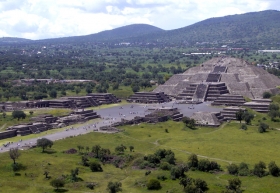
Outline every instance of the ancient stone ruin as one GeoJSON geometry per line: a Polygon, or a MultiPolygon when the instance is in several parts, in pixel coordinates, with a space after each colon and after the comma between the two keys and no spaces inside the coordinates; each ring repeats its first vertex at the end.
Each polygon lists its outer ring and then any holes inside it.
{"type": "Polygon", "coordinates": [[[58,98],[60,99],[46,100],[27,101],[11,102],[1,103],[0,106],[1,106],[7,111],[17,110],[29,108],[48,108],[46,107],[53,108],[68,108],[75,109],[92,107],[97,106],[104,104],[118,103],[122,100],[119,99],[114,95],[110,93],[92,93],[87,96],[66,97],[58,98]]]}
{"type": "Polygon", "coordinates": [[[55,117],[51,115],[42,115],[35,117],[34,116],[31,120],[35,122],[25,124],[15,125],[7,128],[7,131],[3,132],[0,133],[0,139],[3,139],[20,135],[20,136],[38,133],[52,129],[59,128],[78,123],[80,123],[93,119],[100,118],[100,115],[96,115],[98,114],[92,110],[76,110],[65,116],[55,117]]]}
{"type": "Polygon", "coordinates": [[[128,102],[143,103],[147,103],[145,104],[152,103],[162,103],[171,101],[171,99],[167,95],[162,92],[135,92],[134,94],[130,96],[127,100],[128,102]]]}
{"type": "Polygon", "coordinates": [[[168,95],[172,96],[176,98],[194,101],[213,101],[220,97],[222,94],[239,95],[253,99],[262,98],[262,94],[266,91],[274,94],[279,93],[279,89],[275,87],[280,86],[280,79],[261,68],[252,65],[241,59],[229,57],[217,57],[205,62],[198,66],[190,68],[182,74],[178,74],[174,75],[162,85],[158,86],[153,92],[163,92],[168,95]]]}
{"type": "Polygon", "coordinates": [[[112,124],[112,126],[117,127],[117,126],[130,125],[137,124],[145,122],[146,123],[154,123],[163,122],[168,120],[171,119],[174,121],[181,121],[183,117],[183,114],[179,112],[177,108],[161,108],[159,109],[149,109],[151,112],[143,117],[137,116],[133,119],[131,120],[127,120],[123,119],[121,120],[123,121],[112,124]]]}

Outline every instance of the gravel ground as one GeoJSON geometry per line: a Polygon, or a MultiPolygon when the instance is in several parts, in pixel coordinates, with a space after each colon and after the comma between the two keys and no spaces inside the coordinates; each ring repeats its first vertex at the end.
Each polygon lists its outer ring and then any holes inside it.
{"type": "MultiPolygon", "coordinates": [[[[47,138],[54,141],[62,139],[71,136],[76,136],[81,134],[85,134],[91,132],[107,132],[101,131],[98,129],[102,126],[106,126],[110,125],[114,122],[119,122],[123,118],[129,120],[133,119],[136,116],[143,116],[152,111],[148,109],[153,109],[165,107],[173,107],[177,108],[185,116],[191,116],[195,112],[199,111],[210,112],[219,112],[222,108],[213,107],[208,103],[203,103],[194,105],[190,104],[178,104],[174,101],[170,101],[172,102],[161,104],[129,104],[103,109],[96,110],[97,114],[101,115],[101,120],[96,123],[91,123],[85,122],[82,126],[76,127],[71,127],[62,131],[51,134],[47,134],[41,137],[47,138]]],[[[33,145],[35,145],[38,138],[35,135],[34,138],[28,140],[24,140],[11,144],[7,147],[1,146],[0,148],[0,152],[4,152],[9,151],[10,148],[15,148],[17,147],[21,149],[25,149],[33,145]]]]}

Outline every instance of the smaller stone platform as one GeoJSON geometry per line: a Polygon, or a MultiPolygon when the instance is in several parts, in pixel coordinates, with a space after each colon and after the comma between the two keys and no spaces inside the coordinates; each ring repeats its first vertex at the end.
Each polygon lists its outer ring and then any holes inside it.
{"type": "Polygon", "coordinates": [[[127,99],[128,102],[143,103],[162,103],[171,101],[171,100],[167,95],[162,92],[136,92],[127,99]]]}

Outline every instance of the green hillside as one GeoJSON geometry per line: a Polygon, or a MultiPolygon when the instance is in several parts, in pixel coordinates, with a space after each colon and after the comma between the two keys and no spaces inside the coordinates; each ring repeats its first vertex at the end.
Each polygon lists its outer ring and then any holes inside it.
{"type": "Polygon", "coordinates": [[[95,34],[92,34],[83,36],[79,36],[60,38],[41,40],[38,41],[42,41],[53,42],[51,41],[60,42],[80,42],[95,41],[93,42],[108,41],[117,40],[122,41],[122,40],[136,37],[155,33],[155,34],[163,32],[164,30],[154,26],[146,24],[131,24],[133,25],[129,25],[117,28],[110,30],[103,31],[95,34]]]}
{"type": "Polygon", "coordinates": [[[166,32],[157,39],[164,41],[173,42],[177,42],[186,41],[193,42],[214,41],[229,40],[234,41],[238,40],[249,41],[254,41],[258,40],[263,41],[279,41],[280,27],[280,11],[268,10],[267,11],[255,12],[236,15],[224,16],[226,17],[211,18],[194,24],[186,27],[166,32]]]}

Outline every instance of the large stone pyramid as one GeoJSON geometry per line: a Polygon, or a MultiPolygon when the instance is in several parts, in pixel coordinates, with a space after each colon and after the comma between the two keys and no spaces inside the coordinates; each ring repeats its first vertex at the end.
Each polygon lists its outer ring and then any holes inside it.
{"type": "Polygon", "coordinates": [[[198,66],[189,69],[183,73],[174,75],[162,85],[158,86],[153,92],[164,92],[165,94],[177,97],[182,95],[191,100],[199,99],[204,100],[215,100],[219,95],[228,93],[235,95],[240,95],[254,99],[255,98],[262,98],[262,95],[266,90],[274,94],[279,93],[277,86],[280,86],[280,79],[261,68],[252,65],[241,59],[229,57],[217,57],[205,62],[198,66]]]}

